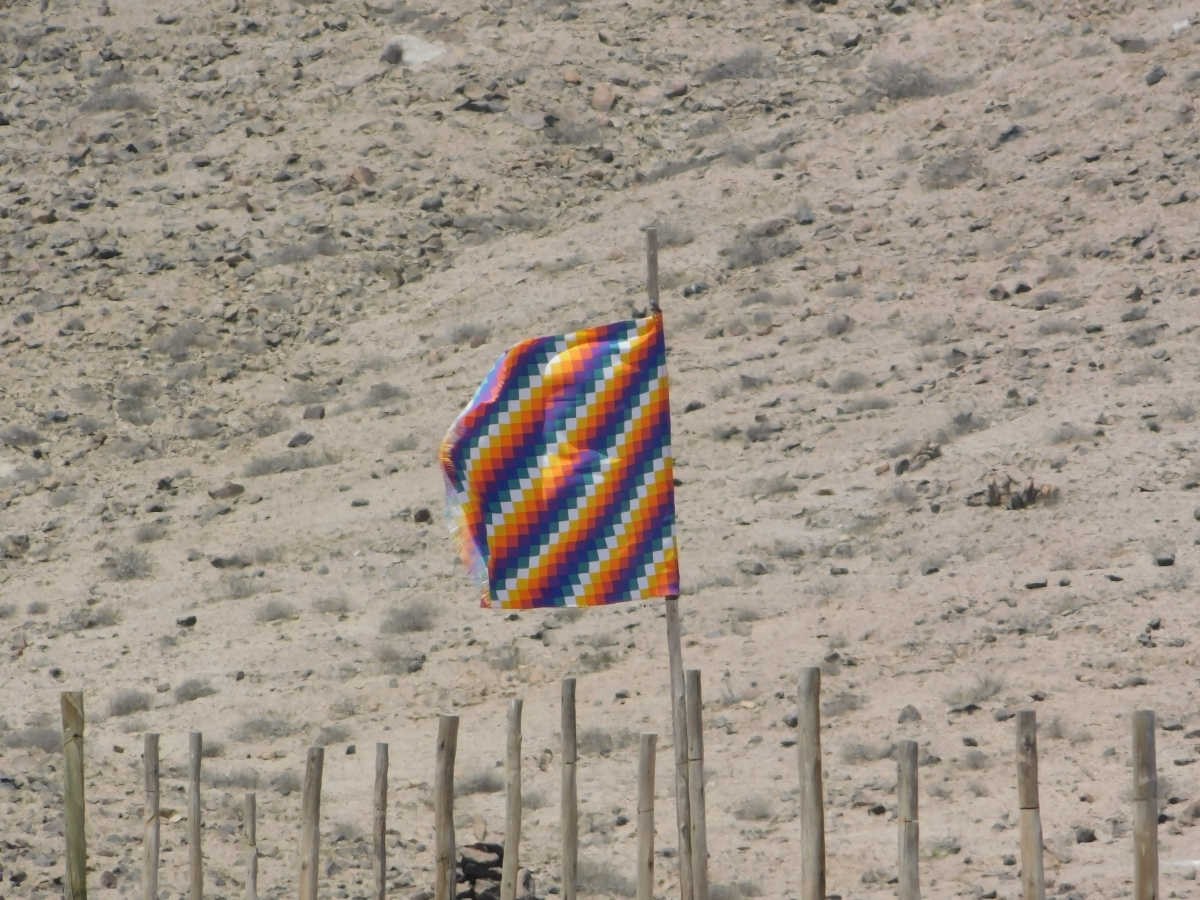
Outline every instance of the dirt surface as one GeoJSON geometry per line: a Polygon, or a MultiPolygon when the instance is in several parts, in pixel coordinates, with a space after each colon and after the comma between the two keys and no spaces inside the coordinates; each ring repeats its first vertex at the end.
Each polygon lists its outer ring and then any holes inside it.
{"type": "Polygon", "coordinates": [[[458,842],[502,839],[505,700],[525,698],[525,862],[539,899],[558,890],[559,679],[579,676],[584,893],[628,897],[634,874],[636,733],[658,731],[658,897],[678,896],[663,604],[510,616],[481,611],[442,525],[438,441],[500,352],[514,341],[644,312],[644,227],[658,224],[673,384],[686,665],[703,669],[713,900],[799,896],[795,690],[800,665],[822,664],[830,895],[851,900],[895,893],[895,741],[920,741],[922,881],[927,898],[1020,896],[1013,710],[1038,710],[1048,890],[1070,899],[1131,892],[1130,711],[1157,710],[1164,897],[1194,897],[1200,712],[1196,691],[1200,280],[1197,9],[1175,4],[843,0],[827,7],[761,2],[326,4],[200,0],[174,11],[136,0],[81,6],[50,0],[0,8],[0,627],[6,655],[0,686],[0,897],[58,896],[63,867],[58,691],[86,691],[90,887],[96,897],[139,894],[142,733],[162,733],[165,900],[186,893],[186,735],[204,732],[206,893],[216,900],[243,896],[242,793],[257,790],[264,897],[296,891],[300,778],[308,745],[326,745],[321,896],[367,897],[374,741],[391,744],[390,893],[409,900],[432,887],[432,758],[439,711],[460,714],[458,842]]]}

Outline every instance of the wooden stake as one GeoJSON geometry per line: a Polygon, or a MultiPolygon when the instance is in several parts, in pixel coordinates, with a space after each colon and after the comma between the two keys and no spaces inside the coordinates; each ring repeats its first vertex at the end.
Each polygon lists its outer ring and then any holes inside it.
{"type": "Polygon", "coordinates": [[[798,751],[799,763],[802,900],[825,900],[826,872],[823,800],[823,782],[820,728],[821,669],[817,667],[801,668],[798,685],[798,726],[799,730],[798,751]]]}
{"type": "Polygon", "coordinates": [[[575,900],[578,882],[578,805],[576,771],[577,755],[576,734],[576,678],[564,678],[562,684],[561,728],[562,732],[562,775],[561,824],[563,848],[562,865],[562,900],[575,900]]]}
{"type": "Polygon", "coordinates": [[[1021,868],[1024,900],[1044,900],[1045,894],[1042,827],[1040,816],[1036,727],[1036,714],[1034,710],[1024,709],[1017,712],[1017,772],[1020,818],[1021,868]]]}
{"type": "Polygon", "coordinates": [[[679,867],[681,900],[693,900],[690,798],[688,779],[687,725],[688,721],[685,694],[685,682],[681,646],[681,624],[677,597],[667,597],[665,601],[672,715],[673,746],[675,761],[675,777],[679,867]]]}
{"type": "Polygon", "coordinates": [[[378,742],[376,746],[376,767],[374,797],[373,838],[373,862],[375,886],[375,900],[386,900],[386,880],[387,876],[386,845],[388,779],[389,758],[387,743],[378,742]]]}
{"type": "Polygon", "coordinates": [[[86,844],[84,788],[84,733],[85,723],[83,692],[63,692],[60,696],[63,734],[65,808],[66,868],[65,900],[86,900],[86,844]]]}
{"type": "Polygon", "coordinates": [[[256,836],[256,793],[250,792],[245,794],[245,804],[243,829],[248,851],[246,885],[246,900],[257,900],[258,852],[256,836]]]}
{"type": "Polygon", "coordinates": [[[302,797],[300,849],[299,900],[317,900],[320,838],[320,809],[324,748],[313,747],[308,750],[302,797]]]}
{"type": "Polygon", "coordinates": [[[1132,715],[1133,747],[1133,786],[1134,820],[1133,824],[1134,852],[1134,900],[1159,900],[1159,869],[1157,832],[1158,814],[1158,791],[1155,737],[1155,713],[1150,710],[1137,710],[1132,715]]]}
{"type": "Polygon", "coordinates": [[[654,874],[654,809],[655,793],[656,733],[643,732],[640,737],[638,769],[637,830],[637,887],[636,900],[653,900],[654,874]]]}
{"type": "Polygon", "coordinates": [[[651,312],[660,313],[658,257],[658,233],[656,228],[648,228],[646,232],[647,244],[647,288],[651,312]]]}
{"type": "Polygon", "coordinates": [[[144,784],[145,794],[143,816],[144,827],[142,881],[143,891],[143,900],[158,900],[158,872],[160,861],[160,800],[159,777],[159,734],[145,734],[143,758],[144,768],[144,784]]]}
{"type": "Polygon", "coordinates": [[[906,740],[897,743],[898,777],[897,793],[898,799],[899,845],[899,900],[920,900],[918,857],[919,852],[918,789],[918,744],[914,741],[906,740]]]}
{"type": "Polygon", "coordinates": [[[703,736],[701,682],[699,670],[687,670],[686,675],[686,699],[689,803],[692,859],[692,887],[694,900],[708,900],[708,883],[703,736]]]}
{"type": "Polygon", "coordinates": [[[200,779],[203,742],[201,732],[190,732],[189,737],[189,799],[188,828],[190,891],[190,900],[203,900],[203,868],[201,818],[202,812],[200,789],[200,779]]]}
{"type": "Polygon", "coordinates": [[[522,739],[521,722],[523,702],[519,697],[510,701],[507,718],[505,834],[500,900],[516,900],[522,817],[521,762],[522,739]]]}
{"type": "Polygon", "coordinates": [[[435,783],[435,900],[456,900],[456,857],[453,812],[454,770],[459,720],[458,716],[442,714],[439,718],[435,783]]]}

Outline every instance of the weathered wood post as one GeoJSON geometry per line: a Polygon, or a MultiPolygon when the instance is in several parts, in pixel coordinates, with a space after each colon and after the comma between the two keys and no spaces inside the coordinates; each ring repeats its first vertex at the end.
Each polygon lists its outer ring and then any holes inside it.
{"type": "Polygon", "coordinates": [[[575,900],[578,886],[578,822],[576,716],[576,678],[564,678],[562,684],[561,721],[562,739],[562,782],[561,801],[562,859],[562,900],[575,900]]]}
{"type": "Polygon", "coordinates": [[[65,826],[66,848],[66,871],[65,900],[87,900],[86,879],[87,852],[86,847],[84,786],[84,734],[85,722],[83,692],[63,692],[60,696],[63,733],[65,826]]]}
{"type": "Polygon", "coordinates": [[[317,900],[319,863],[320,831],[320,810],[324,748],[313,747],[308,749],[302,797],[300,849],[299,900],[317,900]]]}
{"type": "Polygon", "coordinates": [[[203,741],[201,732],[190,732],[189,737],[189,801],[187,825],[189,857],[190,900],[203,900],[202,809],[200,783],[203,741]]]}
{"type": "Polygon", "coordinates": [[[919,866],[918,775],[918,745],[914,740],[899,741],[897,747],[898,771],[898,783],[897,787],[899,836],[899,900],[920,900],[919,866]]]}
{"type": "Polygon", "coordinates": [[[510,701],[507,717],[505,833],[500,896],[501,900],[516,900],[518,874],[520,863],[520,847],[522,820],[521,762],[522,740],[522,699],[515,698],[510,701]]]}
{"type": "Polygon", "coordinates": [[[1157,832],[1158,816],[1158,792],[1155,735],[1155,713],[1150,710],[1137,710],[1132,715],[1134,788],[1133,792],[1134,814],[1133,830],[1134,846],[1134,900],[1159,900],[1159,869],[1157,832]]]}
{"type": "Polygon", "coordinates": [[[686,696],[689,806],[692,848],[692,884],[693,900],[708,900],[707,844],[704,771],[703,724],[701,682],[700,670],[687,670],[686,675],[686,696]]]}
{"type": "Polygon", "coordinates": [[[387,743],[379,742],[376,745],[376,767],[374,793],[373,840],[373,863],[375,887],[375,900],[386,900],[386,883],[387,873],[386,848],[389,749],[387,743]]]}
{"type": "Polygon", "coordinates": [[[456,856],[453,814],[454,770],[459,720],[458,716],[442,714],[439,718],[435,780],[435,900],[456,900],[456,856]]]}
{"type": "Polygon", "coordinates": [[[826,872],[823,797],[823,776],[820,733],[820,711],[821,671],[819,667],[805,667],[800,670],[798,686],[798,742],[801,844],[801,900],[825,900],[826,872]]]}
{"type": "Polygon", "coordinates": [[[656,744],[657,733],[643,732],[640,736],[637,789],[637,861],[636,900],[653,900],[654,874],[654,835],[656,744]]]}
{"type": "Polygon", "coordinates": [[[245,794],[244,803],[244,820],[243,827],[247,850],[246,900],[257,900],[258,852],[256,836],[256,793],[250,792],[245,794]]]}
{"type": "Polygon", "coordinates": [[[158,873],[160,861],[160,799],[159,776],[159,734],[145,734],[143,758],[144,769],[143,850],[142,884],[143,890],[143,900],[158,900],[158,873]]]}
{"type": "Polygon", "coordinates": [[[1045,893],[1042,826],[1040,816],[1037,739],[1036,734],[1036,714],[1034,710],[1024,709],[1017,713],[1017,771],[1020,818],[1020,834],[1023,900],[1045,900],[1045,893]]]}
{"type": "MultiPolygon", "coordinates": [[[[688,730],[685,682],[681,646],[681,625],[677,597],[669,597],[665,600],[671,699],[673,746],[675,766],[675,782],[679,869],[681,900],[694,900],[692,878],[692,850],[690,798],[688,779],[688,730]]],[[[655,284],[657,284],[657,239],[655,230],[654,235],[655,284]]]]}

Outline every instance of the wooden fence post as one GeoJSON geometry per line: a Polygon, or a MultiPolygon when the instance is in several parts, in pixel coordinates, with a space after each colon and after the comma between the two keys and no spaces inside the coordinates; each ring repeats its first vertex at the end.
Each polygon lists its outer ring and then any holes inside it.
{"type": "Polygon", "coordinates": [[[86,865],[87,860],[85,822],[84,783],[84,732],[85,724],[83,692],[63,692],[60,697],[63,733],[64,772],[65,833],[67,850],[65,896],[66,900],[87,900],[86,865]]]}
{"type": "Polygon", "coordinates": [[[317,900],[319,863],[320,829],[320,809],[324,748],[313,747],[308,749],[302,798],[300,851],[299,900],[317,900]]]}
{"type": "Polygon", "coordinates": [[[679,872],[681,900],[693,900],[691,836],[690,793],[688,783],[687,718],[684,675],[681,646],[681,625],[677,597],[668,597],[665,601],[670,679],[673,743],[675,766],[675,782],[679,872]]]}
{"type": "Polygon", "coordinates": [[[817,667],[801,668],[798,685],[798,739],[801,846],[801,900],[825,900],[826,872],[823,798],[823,770],[820,735],[821,668],[817,667]]]}
{"type": "Polygon", "coordinates": [[[1042,825],[1040,815],[1036,726],[1036,714],[1034,710],[1024,709],[1017,712],[1017,771],[1020,817],[1021,871],[1024,900],[1044,900],[1045,896],[1042,825]]]}
{"type": "Polygon", "coordinates": [[[458,716],[442,714],[439,718],[435,783],[435,900],[456,900],[456,857],[453,815],[454,771],[459,720],[458,716]]]}
{"type": "Polygon", "coordinates": [[[143,900],[158,900],[158,871],[160,863],[160,799],[159,776],[159,734],[145,734],[143,755],[145,792],[143,816],[144,833],[143,842],[143,863],[142,874],[143,900]]]}
{"type": "Polygon", "coordinates": [[[245,803],[243,829],[248,851],[246,885],[246,900],[257,900],[258,852],[256,836],[256,793],[250,792],[245,794],[245,803]]]}
{"type": "Polygon", "coordinates": [[[1159,869],[1157,832],[1158,814],[1158,793],[1155,736],[1155,713],[1150,710],[1137,710],[1132,715],[1133,747],[1133,787],[1134,819],[1133,826],[1134,860],[1134,900],[1159,900],[1159,869]]]}
{"type": "Polygon", "coordinates": [[[515,698],[510,701],[507,717],[505,834],[500,893],[501,900],[516,900],[518,874],[520,863],[520,847],[522,820],[521,762],[522,742],[522,699],[515,698]]]}
{"type": "Polygon", "coordinates": [[[706,820],[704,770],[703,727],[701,684],[701,674],[699,670],[687,670],[686,675],[686,687],[689,807],[692,847],[692,882],[693,900],[708,900],[708,888],[706,820]]]}
{"type": "Polygon", "coordinates": [[[564,678],[562,684],[561,721],[562,739],[562,787],[561,796],[562,864],[562,900],[575,900],[578,886],[578,807],[576,768],[577,759],[576,704],[576,678],[564,678]]]}
{"type": "Polygon", "coordinates": [[[373,840],[373,862],[375,886],[375,900],[385,900],[386,894],[387,863],[386,846],[389,753],[388,743],[378,742],[376,746],[376,765],[374,795],[373,840]]]}
{"type": "Polygon", "coordinates": [[[190,732],[189,737],[189,807],[187,824],[189,855],[190,900],[203,900],[203,866],[202,843],[202,810],[200,784],[202,749],[203,745],[201,732],[190,732]]]}
{"type": "Polygon", "coordinates": [[[918,745],[914,740],[899,741],[897,747],[898,773],[897,795],[898,801],[899,845],[899,900],[920,900],[920,888],[918,862],[919,853],[918,786],[918,745]]]}
{"type": "Polygon", "coordinates": [[[636,900],[653,900],[654,874],[654,827],[656,744],[657,733],[643,732],[640,736],[637,789],[637,863],[636,900]]]}

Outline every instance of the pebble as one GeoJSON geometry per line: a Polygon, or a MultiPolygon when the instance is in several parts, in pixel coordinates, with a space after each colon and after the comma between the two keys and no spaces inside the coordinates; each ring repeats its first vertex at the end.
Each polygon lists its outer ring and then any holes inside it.
{"type": "Polygon", "coordinates": [[[1145,78],[1146,83],[1151,86],[1155,85],[1167,77],[1167,71],[1160,65],[1155,65],[1147,74],[1145,78]]]}
{"type": "Polygon", "coordinates": [[[1143,36],[1126,33],[1116,33],[1111,35],[1111,39],[1119,46],[1123,53],[1145,53],[1149,48],[1149,42],[1143,36]]]}
{"type": "Polygon", "coordinates": [[[306,432],[299,432],[290,439],[287,445],[290,448],[303,447],[314,440],[313,435],[306,432]]]}
{"type": "Polygon", "coordinates": [[[920,712],[912,704],[908,704],[899,712],[898,723],[902,724],[910,722],[914,722],[921,721],[922,717],[920,712]]]}
{"type": "Polygon", "coordinates": [[[306,407],[302,418],[308,420],[315,419],[324,419],[325,415],[325,406],[321,404],[314,404],[306,407]]]}
{"type": "Polygon", "coordinates": [[[365,507],[369,505],[369,500],[362,498],[355,498],[351,503],[351,507],[358,508],[365,507]]]}
{"type": "Polygon", "coordinates": [[[1155,553],[1154,560],[1156,565],[1162,567],[1169,567],[1175,565],[1175,553],[1167,551],[1169,552],[1155,553]]]}
{"type": "Polygon", "coordinates": [[[106,870],[101,873],[99,879],[101,886],[105,888],[114,888],[117,884],[116,876],[110,871],[106,870]]]}
{"type": "Polygon", "coordinates": [[[618,99],[617,93],[612,85],[607,83],[601,83],[596,85],[593,91],[591,102],[591,108],[599,112],[607,112],[611,110],[618,99]]]}
{"type": "Polygon", "coordinates": [[[581,83],[582,79],[578,71],[571,69],[566,69],[563,73],[563,81],[568,84],[577,85],[581,83]]]}
{"type": "Polygon", "coordinates": [[[245,490],[244,485],[233,483],[227,483],[226,485],[208,492],[211,499],[218,500],[231,499],[240,496],[245,490]]]}
{"type": "Polygon", "coordinates": [[[1040,578],[1025,583],[1024,588],[1031,590],[1046,588],[1048,584],[1048,579],[1044,578],[1040,578]]]}

